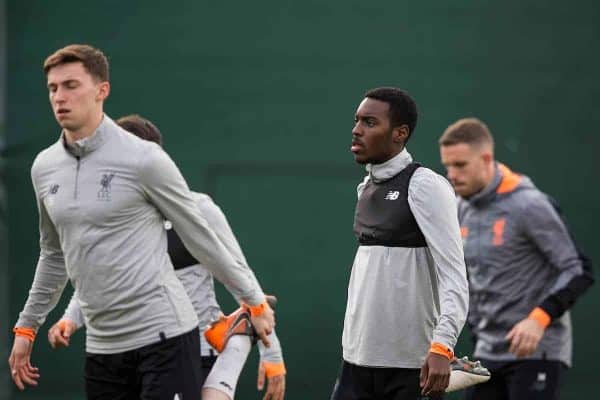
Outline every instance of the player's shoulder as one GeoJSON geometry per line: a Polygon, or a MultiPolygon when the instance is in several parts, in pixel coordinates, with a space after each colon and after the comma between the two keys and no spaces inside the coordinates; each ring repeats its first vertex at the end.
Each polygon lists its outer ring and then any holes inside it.
{"type": "Polygon", "coordinates": [[[508,202],[514,203],[522,209],[526,209],[530,207],[537,207],[535,206],[550,204],[548,197],[545,193],[539,190],[533,183],[529,177],[522,175],[519,184],[512,190],[498,195],[498,198],[508,202]]]}
{"type": "Polygon", "coordinates": [[[167,157],[161,147],[157,144],[140,138],[134,134],[125,130],[106,115],[103,124],[104,133],[108,139],[102,146],[102,157],[106,163],[112,163],[122,169],[134,171],[144,176],[144,180],[149,179],[154,180],[160,178],[163,166],[165,165],[165,158],[167,157]]]}
{"type": "Polygon", "coordinates": [[[421,165],[414,171],[409,184],[409,190],[439,190],[453,194],[454,192],[450,184],[446,178],[429,168],[421,165]]]}
{"type": "Polygon", "coordinates": [[[34,160],[34,164],[37,163],[50,162],[54,160],[59,153],[64,153],[65,151],[64,146],[61,138],[49,146],[39,152],[36,156],[34,160]]]}
{"type": "Polygon", "coordinates": [[[160,150],[162,153],[162,149],[158,144],[151,141],[145,140],[127,131],[110,119],[109,124],[109,128],[112,132],[116,140],[115,144],[121,148],[124,151],[130,154],[145,154],[160,150]]]}
{"type": "Polygon", "coordinates": [[[64,156],[66,151],[63,147],[62,141],[60,139],[54,143],[46,148],[40,151],[35,157],[31,167],[31,171],[32,175],[36,175],[40,172],[47,169],[59,161],[60,157],[64,156]]]}
{"type": "Polygon", "coordinates": [[[118,126],[114,134],[115,139],[113,142],[112,150],[119,155],[119,159],[122,160],[141,171],[152,171],[153,175],[159,174],[164,165],[170,164],[170,158],[161,146],[154,142],[142,139],[118,126]]]}
{"type": "Polygon", "coordinates": [[[442,176],[434,171],[428,167],[423,165],[419,165],[415,170],[413,174],[413,177],[417,177],[425,179],[434,179],[443,178],[442,176]]]}

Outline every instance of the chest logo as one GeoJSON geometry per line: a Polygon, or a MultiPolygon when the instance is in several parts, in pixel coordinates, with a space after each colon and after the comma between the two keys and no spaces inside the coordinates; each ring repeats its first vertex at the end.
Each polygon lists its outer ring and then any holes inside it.
{"type": "Polygon", "coordinates": [[[100,182],[101,187],[99,191],[98,190],[97,199],[100,201],[111,201],[111,182],[114,177],[115,173],[110,173],[108,174],[103,174],[103,176],[100,182]]]}
{"type": "Polygon", "coordinates": [[[499,246],[503,245],[504,241],[504,233],[506,220],[504,218],[500,218],[494,222],[493,229],[493,235],[492,244],[495,246],[499,246]]]}
{"type": "Polygon", "coordinates": [[[55,194],[57,193],[59,189],[59,185],[57,184],[55,184],[51,186],[49,190],[49,194],[55,194]]]}
{"type": "Polygon", "coordinates": [[[389,191],[385,197],[384,200],[397,200],[399,197],[399,191],[389,191]]]}

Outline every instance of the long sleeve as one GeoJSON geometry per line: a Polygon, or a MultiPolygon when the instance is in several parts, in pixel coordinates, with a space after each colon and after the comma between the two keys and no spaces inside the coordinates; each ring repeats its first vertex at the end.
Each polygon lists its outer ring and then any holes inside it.
{"type": "MultiPolygon", "coordinates": [[[[209,196],[203,195],[197,195],[199,209],[205,217],[210,226],[237,262],[247,266],[247,262],[240,246],[224,214],[218,205],[215,204],[209,196]]],[[[269,336],[271,344],[270,348],[265,347],[263,343],[259,341],[258,345],[261,361],[272,363],[283,363],[283,356],[280,342],[274,330],[269,336]]],[[[227,288],[231,293],[231,288],[227,288]]]]}
{"type": "MultiPolygon", "coordinates": [[[[215,204],[209,196],[203,195],[197,195],[198,199],[198,206],[202,214],[206,219],[209,225],[214,231],[218,238],[223,244],[238,264],[245,266],[248,270],[250,279],[254,280],[256,285],[259,285],[257,280],[252,270],[248,267],[248,263],[238,242],[224,214],[218,205],[215,204]]],[[[235,297],[238,303],[242,300],[236,295],[236,291],[226,282],[222,282],[230,293],[235,297]]]]}
{"type": "Polygon", "coordinates": [[[284,362],[281,345],[279,340],[274,329],[268,337],[271,343],[271,346],[267,348],[260,340],[258,343],[258,347],[260,355],[260,360],[271,363],[282,363],[284,362]]]}
{"type": "Polygon", "coordinates": [[[72,296],[68,305],[63,314],[62,319],[67,319],[73,321],[78,329],[85,325],[85,321],[78,299],[76,290],[72,296]]]}
{"type": "Polygon", "coordinates": [[[559,271],[559,275],[554,284],[549,288],[544,300],[539,306],[554,319],[559,317],[574,304],[576,299],[594,282],[591,276],[584,271],[583,262],[563,221],[556,209],[543,194],[537,192],[537,197],[528,203],[524,212],[527,217],[522,219],[527,237],[531,239],[553,267],[559,271]]]}
{"type": "Polygon", "coordinates": [[[40,253],[33,282],[27,300],[16,324],[17,327],[30,327],[36,329],[43,324],[48,314],[56,305],[67,282],[67,275],[65,265],[65,261],[57,231],[47,212],[37,186],[34,172],[35,164],[32,170],[32,178],[37,201],[39,216],[40,246],[40,253]]]}
{"type": "Polygon", "coordinates": [[[440,314],[433,335],[433,341],[454,348],[465,321],[468,307],[468,287],[464,257],[457,215],[457,210],[455,196],[448,182],[442,177],[424,168],[419,168],[414,174],[410,182],[408,196],[409,206],[425,238],[435,264],[438,280],[438,292],[440,308],[440,314]]]}
{"type": "Polygon", "coordinates": [[[235,260],[226,247],[219,239],[199,210],[185,181],[176,166],[166,153],[156,146],[149,151],[142,162],[140,175],[144,190],[150,200],[171,223],[184,244],[191,254],[212,272],[217,279],[227,285],[235,296],[252,305],[256,305],[264,301],[264,294],[261,289],[248,266],[235,260]]]}

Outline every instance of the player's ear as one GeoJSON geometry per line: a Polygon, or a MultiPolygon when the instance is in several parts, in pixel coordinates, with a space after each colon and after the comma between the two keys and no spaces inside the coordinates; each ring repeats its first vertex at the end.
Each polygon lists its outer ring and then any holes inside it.
{"type": "Polygon", "coordinates": [[[404,124],[403,124],[392,129],[392,136],[394,143],[399,143],[404,144],[408,138],[409,134],[409,129],[408,125],[404,124]]]}
{"type": "Polygon", "coordinates": [[[110,90],[110,83],[107,81],[103,81],[105,82],[100,82],[98,85],[98,93],[96,97],[97,101],[103,101],[109,96],[110,90]]]}
{"type": "Polygon", "coordinates": [[[494,161],[493,155],[490,151],[486,150],[482,152],[481,156],[484,162],[485,163],[487,164],[494,161]]]}

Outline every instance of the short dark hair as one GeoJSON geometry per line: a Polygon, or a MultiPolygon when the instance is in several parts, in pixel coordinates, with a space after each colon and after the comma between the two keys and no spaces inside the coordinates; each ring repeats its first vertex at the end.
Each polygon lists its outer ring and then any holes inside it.
{"type": "Polygon", "coordinates": [[[131,114],[119,118],[115,122],[127,131],[145,140],[154,142],[162,146],[162,136],[158,128],[153,123],[137,114],[131,114]]]}
{"type": "Polygon", "coordinates": [[[493,150],[494,142],[492,134],[486,124],[477,118],[463,118],[448,126],[438,141],[440,146],[449,146],[463,143],[478,147],[485,145],[491,145],[493,150]]]}
{"type": "Polygon", "coordinates": [[[109,63],[102,51],[91,46],[79,44],[72,44],[58,50],[51,55],[47,57],[43,65],[44,72],[47,76],[49,70],[59,65],[70,63],[81,62],[88,73],[97,81],[104,82],[109,80],[109,63]]]}
{"type": "Polygon", "coordinates": [[[418,113],[416,104],[409,94],[405,91],[401,89],[393,87],[380,87],[369,90],[365,93],[364,97],[373,99],[388,103],[389,105],[389,116],[392,127],[394,127],[406,124],[409,129],[409,135],[407,139],[408,140],[416,127],[418,117],[418,113]]]}

